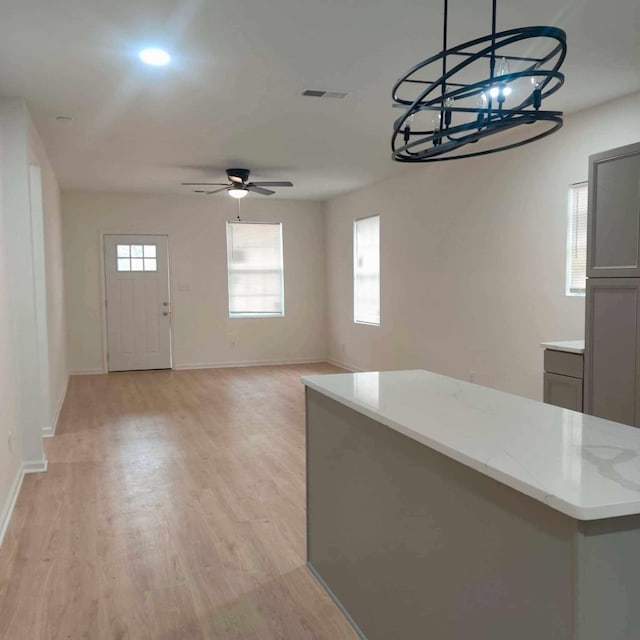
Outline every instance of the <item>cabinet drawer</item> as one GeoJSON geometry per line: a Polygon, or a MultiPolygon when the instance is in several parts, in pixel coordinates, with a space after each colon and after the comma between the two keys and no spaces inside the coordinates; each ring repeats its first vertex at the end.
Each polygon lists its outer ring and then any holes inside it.
{"type": "Polygon", "coordinates": [[[583,378],[583,355],[547,349],[544,352],[544,371],[561,375],[570,376],[574,378],[583,378]]]}
{"type": "Polygon", "coordinates": [[[546,372],[544,375],[544,402],[550,404],[575,411],[582,412],[583,408],[583,384],[581,379],[546,372]]]}

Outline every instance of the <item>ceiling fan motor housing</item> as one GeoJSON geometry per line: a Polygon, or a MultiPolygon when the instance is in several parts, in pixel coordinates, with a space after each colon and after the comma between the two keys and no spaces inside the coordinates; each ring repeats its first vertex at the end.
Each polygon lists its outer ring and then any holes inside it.
{"type": "Polygon", "coordinates": [[[229,168],[226,172],[229,179],[234,182],[233,178],[238,178],[244,183],[248,182],[250,173],[250,171],[246,169],[236,168],[229,168]]]}

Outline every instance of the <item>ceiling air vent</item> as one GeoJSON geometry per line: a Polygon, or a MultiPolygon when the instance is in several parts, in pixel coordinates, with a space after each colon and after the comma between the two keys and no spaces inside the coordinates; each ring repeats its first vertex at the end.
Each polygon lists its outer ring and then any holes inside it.
{"type": "Polygon", "coordinates": [[[341,99],[345,98],[350,94],[347,92],[331,91],[321,90],[317,90],[307,89],[302,92],[303,96],[319,98],[328,98],[341,99]]]}

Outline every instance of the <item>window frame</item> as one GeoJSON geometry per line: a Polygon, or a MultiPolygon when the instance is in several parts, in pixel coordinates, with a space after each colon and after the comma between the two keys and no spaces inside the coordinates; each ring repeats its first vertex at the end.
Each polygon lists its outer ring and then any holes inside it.
{"type": "Polygon", "coordinates": [[[353,247],[353,259],[352,263],[353,273],[353,295],[352,299],[353,309],[353,320],[354,324],[377,327],[381,326],[382,317],[381,300],[381,265],[380,254],[381,242],[380,238],[381,234],[381,223],[382,219],[379,213],[354,219],[352,228],[353,240],[352,249],[353,247]],[[358,236],[357,231],[358,223],[374,218],[378,218],[378,322],[374,322],[357,319],[356,315],[357,311],[356,299],[357,293],[356,285],[357,281],[356,273],[357,265],[357,240],[358,236]]]}
{"type": "Polygon", "coordinates": [[[227,252],[226,259],[227,281],[227,310],[229,319],[256,318],[276,318],[285,317],[285,277],[284,273],[285,269],[284,258],[284,228],[282,221],[277,222],[269,221],[245,221],[236,220],[232,221],[226,221],[226,236],[227,252]],[[279,227],[280,252],[280,280],[281,302],[281,311],[277,312],[231,312],[231,275],[232,271],[230,268],[231,243],[229,230],[231,225],[267,225],[279,227]]]}
{"type": "Polygon", "coordinates": [[[581,188],[586,188],[586,198],[588,204],[588,181],[580,181],[569,185],[567,204],[567,224],[566,253],[565,282],[565,293],[566,297],[586,297],[586,262],[588,258],[586,242],[586,236],[588,233],[588,220],[585,221],[585,289],[577,291],[572,289],[573,271],[573,263],[572,256],[574,252],[574,227],[575,223],[574,216],[574,200],[577,190],[581,188]]]}

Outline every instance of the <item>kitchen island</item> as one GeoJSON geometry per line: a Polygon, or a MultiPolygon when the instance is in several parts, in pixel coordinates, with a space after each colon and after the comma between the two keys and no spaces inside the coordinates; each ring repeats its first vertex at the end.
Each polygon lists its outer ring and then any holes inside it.
{"type": "Polygon", "coordinates": [[[307,417],[307,495],[308,565],[364,638],[375,639],[492,640],[632,640],[640,636],[640,430],[424,371],[395,371],[305,377],[307,417]]]}

